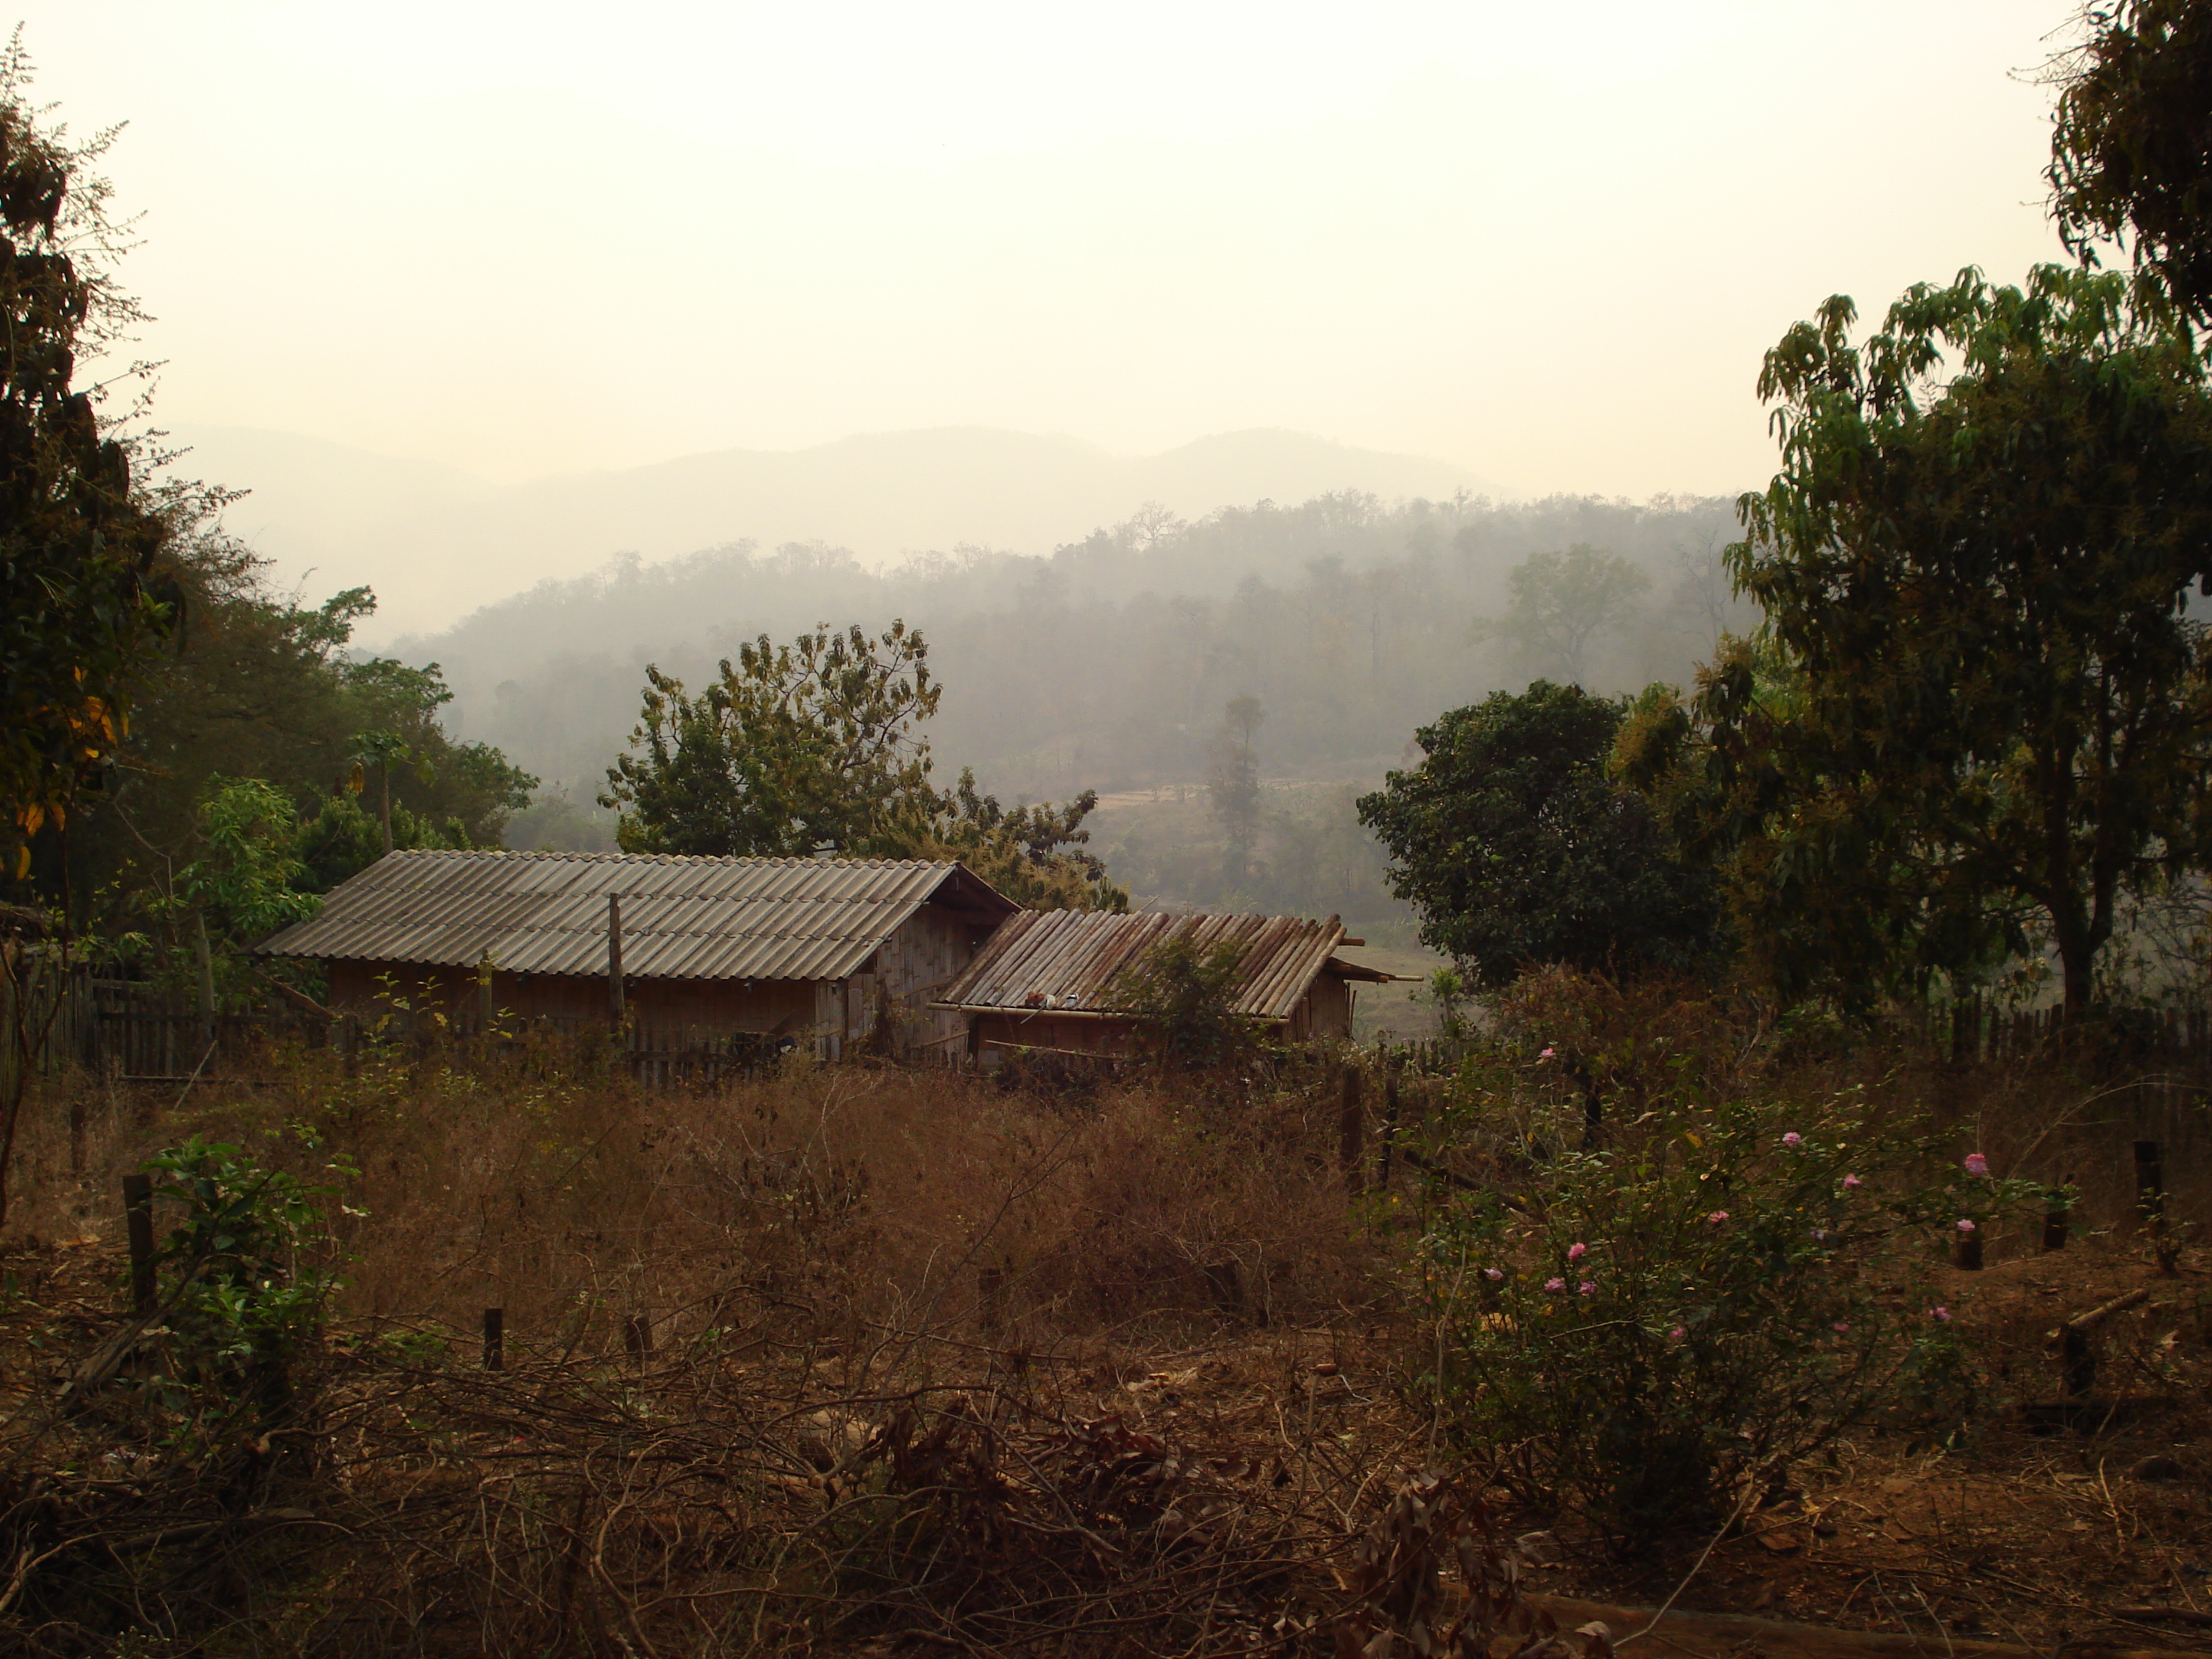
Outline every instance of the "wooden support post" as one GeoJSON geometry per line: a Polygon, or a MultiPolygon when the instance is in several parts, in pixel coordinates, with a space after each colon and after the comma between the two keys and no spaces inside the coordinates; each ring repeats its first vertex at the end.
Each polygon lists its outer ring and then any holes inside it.
{"type": "Polygon", "coordinates": [[[1962,1271],[1980,1271],[1984,1266],[1982,1236],[1978,1231],[1970,1234],[1959,1234],[1955,1248],[1954,1265],[1962,1271]]]}
{"type": "Polygon", "coordinates": [[[1363,1078],[1356,1067],[1346,1064],[1340,1073],[1340,1167],[1347,1191],[1356,1194],[1360,1190],[1362,1158],[1364,1139],[1364,1122],[1362,1099],[1363,1078]]]}
{"type": "Polygon", "coordinates": [[[131,1267],[131,1290],[134,1311],[141,1315],[151,1312],[155,1306],[155,1245],[152,1209],[152,1186],[149,1176],[141,1173],[125,1176],[121,1182],[131,1267]]]}
{"type": "Polygon", "coordinates": [[[650,1320],[646,1315],[637,1314],[629,1317],[624,1323],[624,1341],[626,1352],[641,1364],[653,1355],[653,1340],[650,1320]]]}
{"type": "Polygon", "coordinates": [[[2137,1140],[2132,1144],[2137,1208],[2146,1226],[2156,1231],[2164,1223],[2165,1200],[2161,1148],[2156,1140],[2137,1140]]]}
{"type": "Polygon", "coordinates": [[[2068,1242],[2069,1218],[2067,1192],[2074,1179],[2069,1175],[2063,1187],[2051,1189],[2047,1197],[2041,1249],[2045,1253],[2063,1250],[2068,1242]]]}
{"type": "Polygon", "coordinates": [[[610,893],[608,900],[608,939],[609,1014],[611,1025],[619,1028],[624,1019],[624,998],[620,902],[618,894],[610,893]]]}
{"type": "Polygon", "coordinates": [[[483,1346],[483,1368],[490,1371],[504,1370],[504,1313],[502,1308],[485,1308],[482,1316],[483,1346]]]}

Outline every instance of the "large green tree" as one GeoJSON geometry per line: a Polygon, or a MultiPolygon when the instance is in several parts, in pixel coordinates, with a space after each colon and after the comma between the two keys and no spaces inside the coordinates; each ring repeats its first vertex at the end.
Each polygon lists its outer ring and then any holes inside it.
{"type": "Polygon", "coordinates": [[[106,811],[87,819],[73,848],[80,889],[117,897],[167,893],[174,872],[205,855],[202,800],[213,778],[261,780],[281,790],[305,821],[295,848],[308,889],[321,891],[381,856],[380,806],[388,793],[395,847],[498,845],[508,815],[526,804],[536,781],[486,744],[453,741],[440,721],[451,696],[435,664],[422,668],[353,651],[352,632],[376,604],[368,589],[349,589],[313,606],[274,587],[263,561],[218,532],[180,537],[170,556],[188,621],[179,640],[142,672],[131,728],[108,774],[106,811]],[[374,763],[379,747],[406,758],[386,768],[374,763]]]}
{"type": "Polygon", "coordinates": [[[1419,909],[1423,940],[1472,968],[1480,981],[1495,987],[1531,967],[1562,963],[1606,972],[1694,966],[1710,957],[1716,917],[1712,875],[1679,857],[1658,813],[1645,796],[1612,780],[1607,770],[1627,705],[1540,680],[1519,695],[1498,692],[1480,704],[1452,711],[1416,734],[1425,757],[1418,769],[1389,773],[1383,789],[1359,799],[1359,816],[1391,852],[1393,890],[1419,909]]]}
{"type": "Polygon", "coordinates": [[[2203,866],[2212,731],[2203,625],[2191,614],[2191,584],[2212,582],[2212,417],[2202,362],[2185,339],[2134,310],[2122,276],[2045,265],[2020,288],[1993,286],[1971,270],[1947,287],[1917,286],[1892,307],[1880,331],[1854,344],[1851,301],[1835,297],[1766,355],[1759,391],[1775,406],[1784,467],[1767,489],[1740,503],[1747,536],[1729,553],[1738,582],[1759,605],[1796,688],[1783,706],[1743,654],[1717,665],[1702,695],[1718,797],[1745,802],[1743,768],[1759,772],[1738,866],[1762,883],[1770,915],[1798,920],[1797,962],[1869,971],[1861,918],[1878,915],[1923,966],[1971,969],[1996,937],[2018,950],[2041,927],[2059,958],[2069,1018],[2085,1010],[2121,895],[2166,870],[2203,866]]]}
{"type": "Polygon", "coordinates": [[[2201,322],[2212,322],[2212,3],[2206,0],[2121,0],[2086,8],[2087,40],[2057,64],[2059,85],[2050,177],[2054,212],[2069,247],[2091,260],[2100,238],[2130,245],[2147,271],[2173,301],[2201,322]]]}
{"type": "Polygon", "coordinates": [[[920,632],[898,622],[875,638],[856,624],[841,634],[823,625],[781,647],[763,635],[720,664],[720,678],[695,696],[681,682],[648,665],[641,723],[632,735],[633,752],[614,762],[600,805],[620,811],[618,840],[624,850],[689,854],[797,856],[850,849],[875,832],[901,806],[929,792],[930,757],[916,727],[937,708],[942,690],[929,678],[927,642],[920,632]]]}
{"type": "Polygon", "coordinates": [[[840,634],[823,625],[780,647],[763,635],[721,664],[720,678],[698,694],[650,666],[641,724],[632,735],[633,752],[616,760],[599,804],[621,811],[617,838],[624,850],[698,855],[811,856],[817,854],[962,860],[1017,901],[1036,908],[1127,908],[1127,895],[1107,879],[1103,862],[1081,849],[1089,835],[1079,826],[1097,804],[1092,792],[1067,805],[1001,805],[964,772],[956,790],[941,793],[930,781],[933,761],[921,726],[936,711],[943,690],[930,676],[924,636],[900,622],[872,638],[856,623],[840,634]]]}

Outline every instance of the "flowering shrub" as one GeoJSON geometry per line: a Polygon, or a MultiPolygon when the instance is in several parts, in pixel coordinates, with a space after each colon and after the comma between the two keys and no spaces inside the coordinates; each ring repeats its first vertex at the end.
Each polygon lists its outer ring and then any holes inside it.
{"type": "MultiPolygon", "coordinates": [[[[1553,1133],[1524,1123],[1522,1184],[1475,1194],[1439,1189],[1418,1264],[1419,1287],[1437,1324],[1418,1389],[1437,1401],[1463,1449],[1494,1460],[1497,1477],[1522,1498],[1581,1516],[1615,1549],[1629,1553],[1662,1531],[1715,1523],[1753,1483],[1780,1480],[1790,1461],[1818,1450],[1853,1424],[1899,1409],[1938,1414],[1955,1407],[1966,1377],[1948,1310],[1916,1285],[1969,1212],[1985,1218],[2032,1201],[2032,1188],[1948,1166],[1912,1133],[1887,1126],[1855,1096],[1811,1110],[1760,1102],[1711,1103],[1686,1090],[1591,1148],[1573,1150],[1580,1115],[1561,1102],[1553,1133]]],[[[1474,1133],[1486,1112],[1466,1107],[1455,1128],[1474,1133]]]]}

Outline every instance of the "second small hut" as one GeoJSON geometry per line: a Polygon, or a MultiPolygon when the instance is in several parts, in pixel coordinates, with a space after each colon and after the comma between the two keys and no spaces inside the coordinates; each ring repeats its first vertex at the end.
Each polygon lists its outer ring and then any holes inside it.
{"type": "Polygon", "coordinates": [[[1338,949],[1359,945],[1334,915],[1323,920],[1243,915],[1123,915],[1056,911],[1017,913],[1003,921],[930,1006],[967,1020],[969,1053],[985,1064],[1012,1050],[1117,1057],[1133,1052],[1139,1043],[1138,1018],[1115,1006],[1118,983],[1170,939],[1188,939],[1202,955],[1226,945],[1237,951],[1237,972],[1231,988],[1237,1011],[1289,1042],[1352,1036],[1355,984],[1389,981],[1393,975],[1340,958],[1338,949]]]}

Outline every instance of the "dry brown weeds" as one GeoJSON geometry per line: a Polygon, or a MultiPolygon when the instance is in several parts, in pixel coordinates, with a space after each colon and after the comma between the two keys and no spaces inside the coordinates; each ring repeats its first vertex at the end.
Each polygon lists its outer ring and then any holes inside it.
{"type": "Polygon", "coordinates": [[[53,1236],[112,1240],[120,1229],[76,1207],[157,1146],[202,1133],[337,1187],[330,1252],[349,1282],[291,1418],[243,1444],[191,1446],[125,1384],[70,1417],[50,1403],[70,1355],[118,1321],[112,1289],[37,1291],[51,1358],[21,1368],[0,1453],[0,1616],[27,1652],[97,1652],[128,1627],[139,1651],[731,1653],[878,1650],[1069,1653],[1322,1651],[1362,1601],[1328,1576],[1393,1485],[1327,1429],[1279,1411],[1193,1445],[1097,1403],[1134,1333],[1289,1328],[1371,1302],[1377,1262],[1347,1205],[1318,1079],[1215,1098],[1204,1088],[1124,1087],[1091,1102],[1020,1094],[952,1073],[801,1065],[719,1095],[650,1094],[597,1075],[591,1054],[544,1048],[474,1069],[454,1057],[394,1054],[344,1072],[333,1056],[295,1055],[262,1087],[211,1085],[180,1103],[81,1091],[48,1113],[76,1134],[31,1147],[37,1219],[53,1236]],[[506,1369],[482,1369],[477,1317],[503,1310],[506,1369]]]}
{"type": "MultiPolygon", "coordinates": [[[[1017,1091],[949,1073],[802,1065],[720,1094],[647,1094],[608,1078],[589,1052],[544,1045],[478,1066],[436,1053],[281,1056],[255,1085],[204,1082],[182,1097],[75,1079],[27,1121],[18,1236],[0,1312],[10,1347],[0,1461],[0,1641],[33,1653],[1291,1653],[1425,1627],[1441,1640],[1472,1602],[1419,1588],[1455,1553],[1483,1563],[1474,1494],[1404,1486],[1429,1439],[1373,1388],[1354,1412],[1316,1381],[1388,1370],[1372,1329],[1388,1322],[1386,1228],[1346,1198],[1334,1091],[1319,1073],[1213,1088],[1135,1079],[1087,1096],[1017,1091]],[[240,1142],[261,1160],[337,1184],[331,1250],[349,1281],[293,1422],[218,1456],[182,1457],[125,1387],[67,1419],[48,1407],[70,1360],[118,1324],[118,1176],[191,1132],[240,1142]],[[1183,1373],[1153,1371],[1161,1348],[1229,1335],[1271,1369],[1230,1411],[1170,1408],[1183,1373]],[[507,1370],[480,1368],[478,1316],[504,1310],[507,1370]]],[[[2103,1091],[2061,1064],[1954,1069],[1923,1056],[1828,1057],[1791,1075],[1784,1055],[1706,1020],[1734,1087],[1865,1087],[1936,1109],[1966,1150],[2085,1188],[2076,1227],[2130,1228],[2132,1197],[2116,1147],[2163,1124],[2174,1216],[2202,1212],[2195,1124],[2171,1091],[2103,1091]]],[[[2112,1383],[2148,1390],[2167,1363],[2148,1318],[2109,1334],[2112,1383]]],[[[2014,1310],[1989,1331],[2028,1382],[2035,1310],[2014,1310]]],[[[2036,1246],[2026,1236],[1991,1239],[1992,1286],[2036,1246]]]]}

